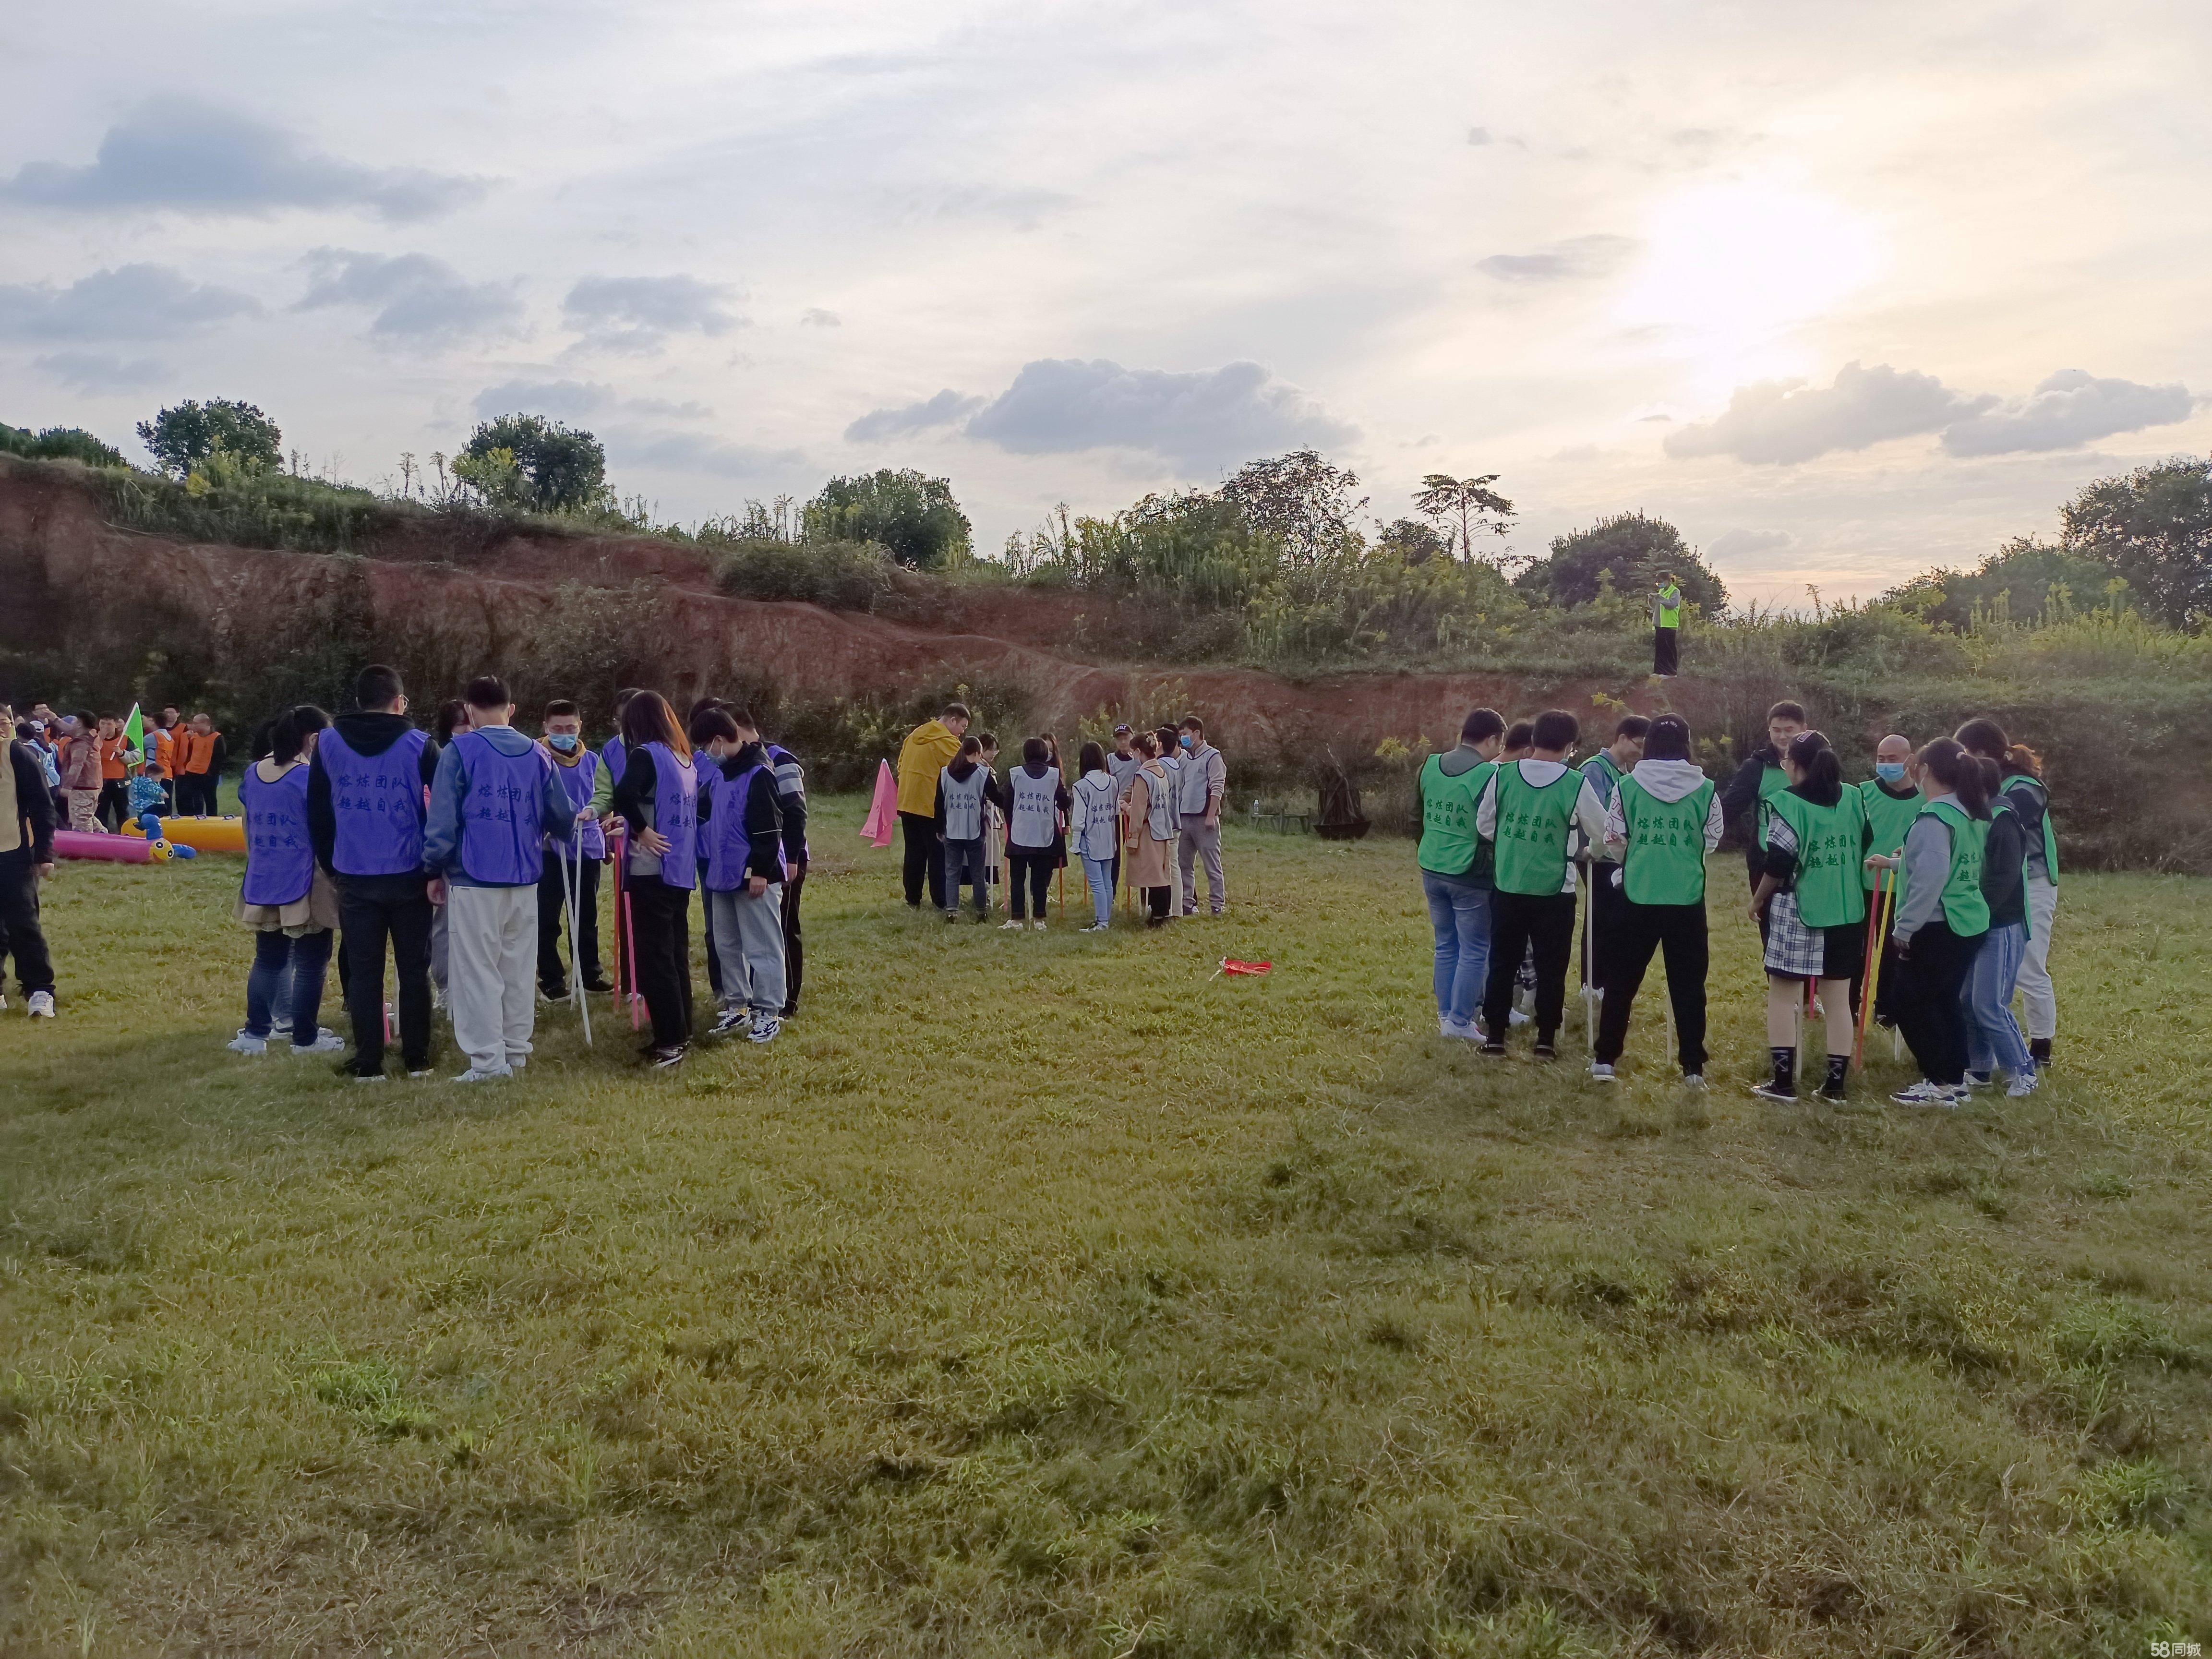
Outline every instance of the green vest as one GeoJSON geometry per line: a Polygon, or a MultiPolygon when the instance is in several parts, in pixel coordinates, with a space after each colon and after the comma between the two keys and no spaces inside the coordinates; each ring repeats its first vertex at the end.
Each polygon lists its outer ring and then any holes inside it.
{"type": "MultiPolygon", "coordinates": [[[[1893,857],[1900,853],[1911,823],[1926,801],[1917,788],[1901,799],[1889,794],[1877,780],[1869,780],[1858,786],[1872,834],[1869,852],[1893,857]]],[[[1863,886],[1869,891],[1874,890],[1880,871],[1863,866],[1863,886]]],[[[1901,880],[1903,873],[1901,867],[1893,874],[1901,880]]],[[[1901,902],[1904,890],[1900,885],[1898,897],[1901,902]]]]}
{"type": "Polygon", "coordinates": [[[1584,779],[1571,766],[1550,784],[1540,787],[1528,784],[1517,763],[1496,769],[1497,797],[1495,883],[1498,890],[1531,896],[1559,894],[1565,883],[1568,831],[1584,779]]]}
{"type": "Polygon", "coordinates": [[[1614,790],[1625,775],[1612,759],[1608,751],[1601,750],[1577,769],[1590,784],[1601,808],[1609,808],[1614,790]]]}
{"type": "Polygon", "coordinates": [[[2058,878],[2058,864],[2055,830],[2048,805],[2048,791],[2038,780],[2026,775],[2015,775],[2005,779],[2001,787],[2001,793],[2013,793],[2016,787],[2040,792],[2045,807],[2041,825],[2046,869],[2051,883],[2055,887],[2058,878]]]}
{"type": "Polygon", "coordinates": [[[1658,610],[1658,626],[1664,628],[1680,628],[1681,594],[1678,586],[1671,586],[1660,591],[1657,596],[1658,610]]]}
{"type": "Polygon", "coordinates": [[[1630,776],[1620,781],[1619,801],[1626,832],[1622,890],[1628,901],[1643,905],[1685,905],[1703,903],[1705,886],[1705,835],[1714,791],[1709,780],[1677,801],[1664,803],[1630,776]]]}
{"type": "Polygon", "coordinates": [[[1762,848],[1767,845],[1766,808],[1775,796],[1786,791],[1790,787],[1788,775],[1778,764],[1771,763],[1765,765],[1761,775],[1754,812],[1756,825],[1756,844],[1762,848]]]}
{"type": "Polygon", "coordinates": [[[1475,828],[1475,813],[1484,786],[1495,768],[1494,762],[1480,762],[1455,776],[1443,772],[1442,757],[1431,754],[1424,763],[1420,777],[1422,827],[1417,857],[1420,869],[1441,874],[1462,877],[1474,870],[1480,844],[1475,828]]]}
{"type": "Polygon", "coordinates": [[[1948,872],[1941,898],[1945,919],[1952,932],[1960,937],[1977,937],[1987,932],[1990,923],[1988,907],[1980,886],[1989,827],[1988,821],[1972,818],[1954,805],[1930,801],[1924,805],[1922,815],[1936,815],[1950,830],[1952,852],[1948,872]]]}
{"type": "Polygon", "coordinates": [[[1819,929],[1864,921],[1866,912],[1865,890],[1859,878],[1867,823],[1863,798],[1856,789],[1844,787],[1833,806],[1820,806],[1788,790],[1772,798],[1767,807],[1787,823],[1796,838],[1798,868],[1792,885],[1801,920],[1808,928],[1819,929]]]}

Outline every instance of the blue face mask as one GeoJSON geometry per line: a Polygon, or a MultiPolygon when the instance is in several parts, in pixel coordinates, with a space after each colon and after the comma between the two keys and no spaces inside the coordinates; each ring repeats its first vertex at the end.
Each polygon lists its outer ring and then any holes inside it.
{"type": "Polygon", "coordinates": [[[578,746],[580,740],[578,735],[563,733],[549,736],[548,741],[551,747],[564,753],[573,750],[578,746]]]}
{"type": "Polygon", "coordinates": [[[1904,763],[1887,763],[1877,762],[1875,769],[1877,777],[1882,781],[1893,784],[1904,781],[1907,765],[1904,763]]]}
{"type": "Polygon", "coordinates": [[[1191,749],[1194,747],[1194,739],[1190,734],[1182,734],[1179,738],[1180,745],[1185,749],[1191,749]]]}

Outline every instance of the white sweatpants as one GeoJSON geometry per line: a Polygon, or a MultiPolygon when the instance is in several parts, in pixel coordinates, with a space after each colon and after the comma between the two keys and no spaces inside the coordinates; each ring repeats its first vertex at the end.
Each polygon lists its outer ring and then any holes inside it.
{"type": "Polygon", "coordinates": [[[533,884],[508,887],[449,886],[447,904],[448,980],[447,996],[455,1040],[477,1071],[503,1072],[531,1054],[534,1027],[538,930],[538,887],[533,884]]]}
{"type": "Polygon", "coordinates": [[[2017,979],[2027,1017],[2027,1033],[2031,1041],[2047,1041],[2055,1037],[2057,1011],[2055,988],[2048,969],[2048,958],[2057,897],[2057,886],[2048,879],[2031,873],[2026,881],[2030,917],[2029,936],[2017,979]]]}

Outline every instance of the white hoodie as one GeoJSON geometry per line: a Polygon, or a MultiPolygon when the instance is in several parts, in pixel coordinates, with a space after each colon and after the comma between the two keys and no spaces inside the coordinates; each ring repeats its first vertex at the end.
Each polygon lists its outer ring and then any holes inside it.
{"type": "MultiPolygon", "coordinates": [[[[1642,788],[1662,802],[1672,803],[1684,799],[1709,779],[1693,762],[1672,759],[1646,759],[1638,762],[1630,775],[1642,788]]],[[[1618,860],[1617,848],[1626,847],[1626,830],[1620,790],[1616,788],[1606,817],[1605,831],[1608,854],[1618,860]]],[[[1717,848],[1724,832],[1725,820],[1717,789],[1710,804],[1705,831],[1705,849],[1709,854],[1717,848]]]]}

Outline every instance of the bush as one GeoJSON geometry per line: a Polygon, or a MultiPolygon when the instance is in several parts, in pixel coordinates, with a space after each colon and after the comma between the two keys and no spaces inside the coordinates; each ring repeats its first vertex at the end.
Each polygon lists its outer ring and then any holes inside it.
{"type": "Polygon", "coordinates": [[[120,452],[82,428],[53,427],[35,433],[0,423],[0,452],[37,459],[71,459],[95,468],[119,468],[127,465],[120,452]]]}
{"type": "Polygon", "coordinates": [[[716,582],[724,593],[752,599],[810,602],[838,610],[873,612],[894,592],[893,563],[888,551],[878,544],[861,542],[792,543],[769,537],[738,540],[720,553],[716,582]]]}

